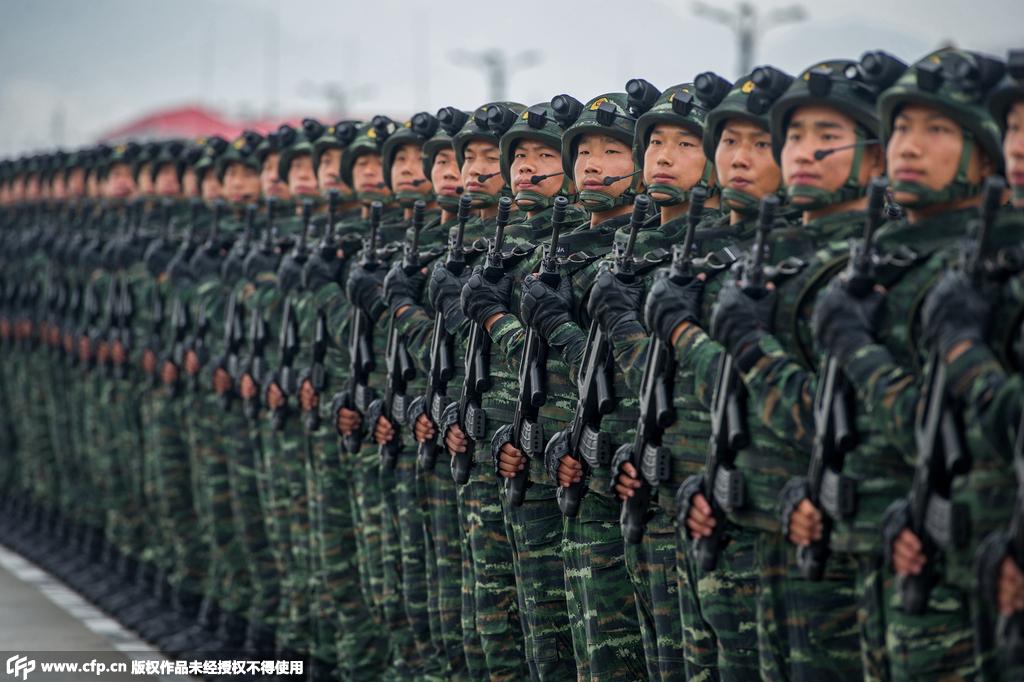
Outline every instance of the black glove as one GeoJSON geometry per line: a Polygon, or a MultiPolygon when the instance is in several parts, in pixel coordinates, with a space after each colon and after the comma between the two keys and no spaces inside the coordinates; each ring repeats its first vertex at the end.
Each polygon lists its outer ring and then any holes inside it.
{"type": "Polygon", "coordinates": [[[411,275],[406,273],[401,263],[397,263],[388,271],[383,283],[383,296],[386,304],[393,311],[407,305],[416,305],[421,299],[426,278],[422,271],[418,269],[411,275]]]}
{"type": "Polygon", "coordinates": [[[842,278],[834,278],[818,301],[813,314],[812,323],[816,342],[827,352],[836,356],[840,363],[845,363],[858,348],[874,343],[874,333],[883,310],[884,296],[873,289],[864,297],[854,296],[848,289],[842,278]]]}
{"type": "Polygon", "coordinates": [[[640,310],[643,293],[643,283],[638,277],[631,283],[624,282],[614,275],[605,264],[598,272],[588,300],[588,311],[592,318],[597,320],[602,329],[609,334],[620,324],[632,322],[640,325],[640,310]]]}
{"type": "Polygon", "coordinates": [[[777,297],[774,291],[769,289],[749,290],[742,289],[736,282],[727,282],[720,291],[711,320],[712,337],[718,341],[736,358],[744,348],[761,336],[771,332],[773,325],[773,315],[777,297]]]}
{"type": "Polygon", "coordinates": [[[356,265],[351,270],[346,288],[346,293],[350,303],[357,306],[367,314],[372,320],[376,321],[384,311],[385,307],[382,294],[382,283],[385,273],[381,268],[370,270],[361,265],[356,265]]]}
{"type": "Polygon", "coordinates": [[[955,271],[946,271],[926,297],[923,305],[922,316],[924,339],[926,343],[935,345],[944,357],[959,341],[970,340],[980,343],[984,338],[991,311],[991,304],[971,283],[963,273],[955,271]]]}
{"type": "Polygon", "coordinates": [[[568,277],[561,278],[557,289],[551,287],[534,274],[530,274],[524,279],[520,313],[523,322],[537,331],[545,340],[549,339],[554,330],[564,323],[572,321],[572,288],[568,277]]]}
{"type": "Polygon", "coordinates": [[[453,328],[460,321],[464,318],[461,308],[461,291],[465,280],[450,271],[443,265],[439,265],[432,270],[428,285],[428,295],[434,310],[442,312],[449,328],[453,328]]]}
{"type": "Polygon", "coordinates": [[[644,312],[647,328],[667,345],[671,345],[673,334],[680,324],[687,321],[694,323],[699,322],[701,300],[705,286],[703,280],[694,277],[685,283],[679,285],[671,280],[668,270],[660,270],[647,296],[644,312]]]}
{"type": "Polygon", "coordinates": [[[496,314],[505,314],[509,312],[513,282],[511,277],[507,274],[502,273],[501,277],[495,282],[485,277],[481,268],[477,266],[462,289],[461,294],[461,303],[462,309],[466,316],[482,326],[487,319],[496,314]]]}

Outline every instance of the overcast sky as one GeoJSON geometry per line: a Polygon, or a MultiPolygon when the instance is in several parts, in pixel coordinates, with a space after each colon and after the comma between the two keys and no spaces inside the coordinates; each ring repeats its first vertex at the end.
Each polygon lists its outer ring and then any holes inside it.
{"type": "MultiPolygon", "coordinates": [[[[370,2],[250,0],[0,0],[0,155],[86,143],[133,118],[166,107],[194,103],[211,106],[231,117],[298,114],[327,115],[338,105],[337,92],[349,92],[348,110],[363,117],[378,112],[399,116],[449,105],[471,108],[487,100],[489,93],[483,70],[457,64],[452,53],[500,47],[513,59],[530,49],[541,53],[536,65],[521,64],[509,75],[508,97],[529,105],[565,91],[583,100],[607,91],[622,89],[627,78],[643,77],[660,87],[690,80],[699,72],[712,69],[732,79],[738,75],[736,41],[730,29],[694,15],[690,0],[471,2],[464,0],[374,0],[370,2]]],[[[760,37],[755,59],[795,72],[821,59],[858,56],[867,49],[883,48],[910,62],[947,41],[1004,57],[1009,47],[1024,47],[1024,2],[1017,0],[912,0],[806,0],[807,20],[770,29],[760,37]]],[[[763,11],[792,4],[771,0],[755,3],[763,11]]],[[[734,2],[712,4],[733,9],[734,2]]]]}

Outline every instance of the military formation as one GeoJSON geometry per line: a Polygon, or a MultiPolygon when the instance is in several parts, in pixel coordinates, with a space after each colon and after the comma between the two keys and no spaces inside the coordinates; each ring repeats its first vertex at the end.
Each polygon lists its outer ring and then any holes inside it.
{"type": "Polygon", "coordinates": [[[909,65],[883,51],[816,63],[795,76],[766,65],[732,82],[710,71],[663,90],[640,78],[584,102],[564,94],[531,106],[508,101],[419,113],[402,124],[382,115],[327,125],[312,119],[262,135],[106,145],[0,161],[0,540],[43,565],[170,656],[305,659],[309,680],[1021,680],[1024,665],[1024,51],[1003,59],[948,47],[909,65]]]}

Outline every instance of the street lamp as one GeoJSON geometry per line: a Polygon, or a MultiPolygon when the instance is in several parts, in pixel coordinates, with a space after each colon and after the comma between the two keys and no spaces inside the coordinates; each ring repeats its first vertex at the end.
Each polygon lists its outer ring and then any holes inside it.
{"type": "Polygon", "coordinates": [[[735,11],[726,10],[698,1],[692,5],[694,14],[727,26],[736,33],[738,46],[738,65],[739,75],[749,74],[754,65],[754,56],[757,38],[772,28],[783,24],[801,21],[807,18],[807,12],[803,6],[797,5],[773,9],[761,16],[756,8],[749,2],[740,2],[735,11]]]}
{"type": "Polygon", "coordinates": [[[487,79],[490,96],[490,101],[504,101],[507,97],[506,93],[509,75],[512,71],[529,68],[537,65],[543,60],[540,52],[536,50],[528,50],[518,53],[511,61],[504,50],[493,48],[478,51],[456,50],[450,54],[451,61],[457,65],[483,70],[487,79]]]}

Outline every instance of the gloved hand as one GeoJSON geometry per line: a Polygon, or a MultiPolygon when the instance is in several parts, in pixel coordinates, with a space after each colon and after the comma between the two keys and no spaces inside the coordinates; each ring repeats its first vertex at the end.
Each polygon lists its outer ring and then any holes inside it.
{"type": "Polygon", "coordinates": [[[963,273],[956,271],[946,271],[927,295],[922,308],[922,320],[925,343],[937,345],[939,352],[944,356],[958,343],[965,340],[979,342],[983,341],[991,312],[991,304],[971,283],[963,273]]]}
{"type": "Polygon", "coordinates": [[[545,340],[549,340],[554,331],[562,324],[573,320],[572,312],[572,288],[568,277],[562,277],[557,288],[551,287],[534,274],[529,274],[524,280],[520,314],[524,323],[536,330],[545,340]]]}
{"type": "Polygon", "coordinates": [[[742,289],[735,281],[730,281],[721,289],[712,315],[711,334],[718,341],[735,357],[749,344],[761,336],[772,331],[776,294],[772,289],[750,290],[742,289]]]}
{"type": "Polygon", "coordinates": [[[602,329],[609,334],[619,325],[633,322],[640,325],[640,311],[644,288],[641,280],[637,277],[631,282],[624,282],[614,275],[606,265],[601,267],[595,279],[588,301],[588,311],[593,319],[597,319],[602,329]]]}
{"type": "Polygon", "coordinates": [[[647,296],[644,311],[647,328],[666,345],[671,345],[673,334],[680,324],[687,321],[694,323],[699,323],[700,308],[704,287],[704,281],[695,277],[682,284],[678,284],[670,278],[668,270],[660,270],[647,296]]]}
{"type": "Polygon", "coordinates": [[[864,297],[854,296],[848,289],[842,278],[833,278],[815,307],[812,319],[812,325],[816,341],[824,350],[836,356],[840,363],[845,363],[857,349],[874,342],[874,334],[882,313],[885,299],[883,295],[873,289],[864,297]]]}
{"type": "Polygon", "coordinates": [[[361,265],[356,265],[351,270],[346,287],[346,293],[349,300],[352,304],[357,306],[367,314],[372,320],[376,321],[384,311],[385,307],[382,294],[382,283],[385,273],[380,269],[370,270],[361,265]]]}
{"type": "Polygon", "coordinates": [[[461,302],[462,310],[468,318],[482,325],[492,316],[496,314],[504,314],[509,312],[513,281],[509,275],[503,273],[497,281],[492,281],[485,277],[481,267],[477,266],[463,287],[461,293],[461,302]]]}
{"type": "Polygon", "coordinates": [[[464,318],[461,308],[461,289],[465,281],[442,265],[438,265],[432,272],[428,284],[428,295],[434,310],[441,311],[445,319],[451,326],[464,318]]]}
{"type": "Polygon", "coordinates": [[[388,272],[383,283],[383,295],[385,302],[391,310],[395,311],[407,305],[416,305],[421,299],[427,276],[420,270],[416,270],[413,274],[407,274],[401,263],[396,263],[388,272]]]}

